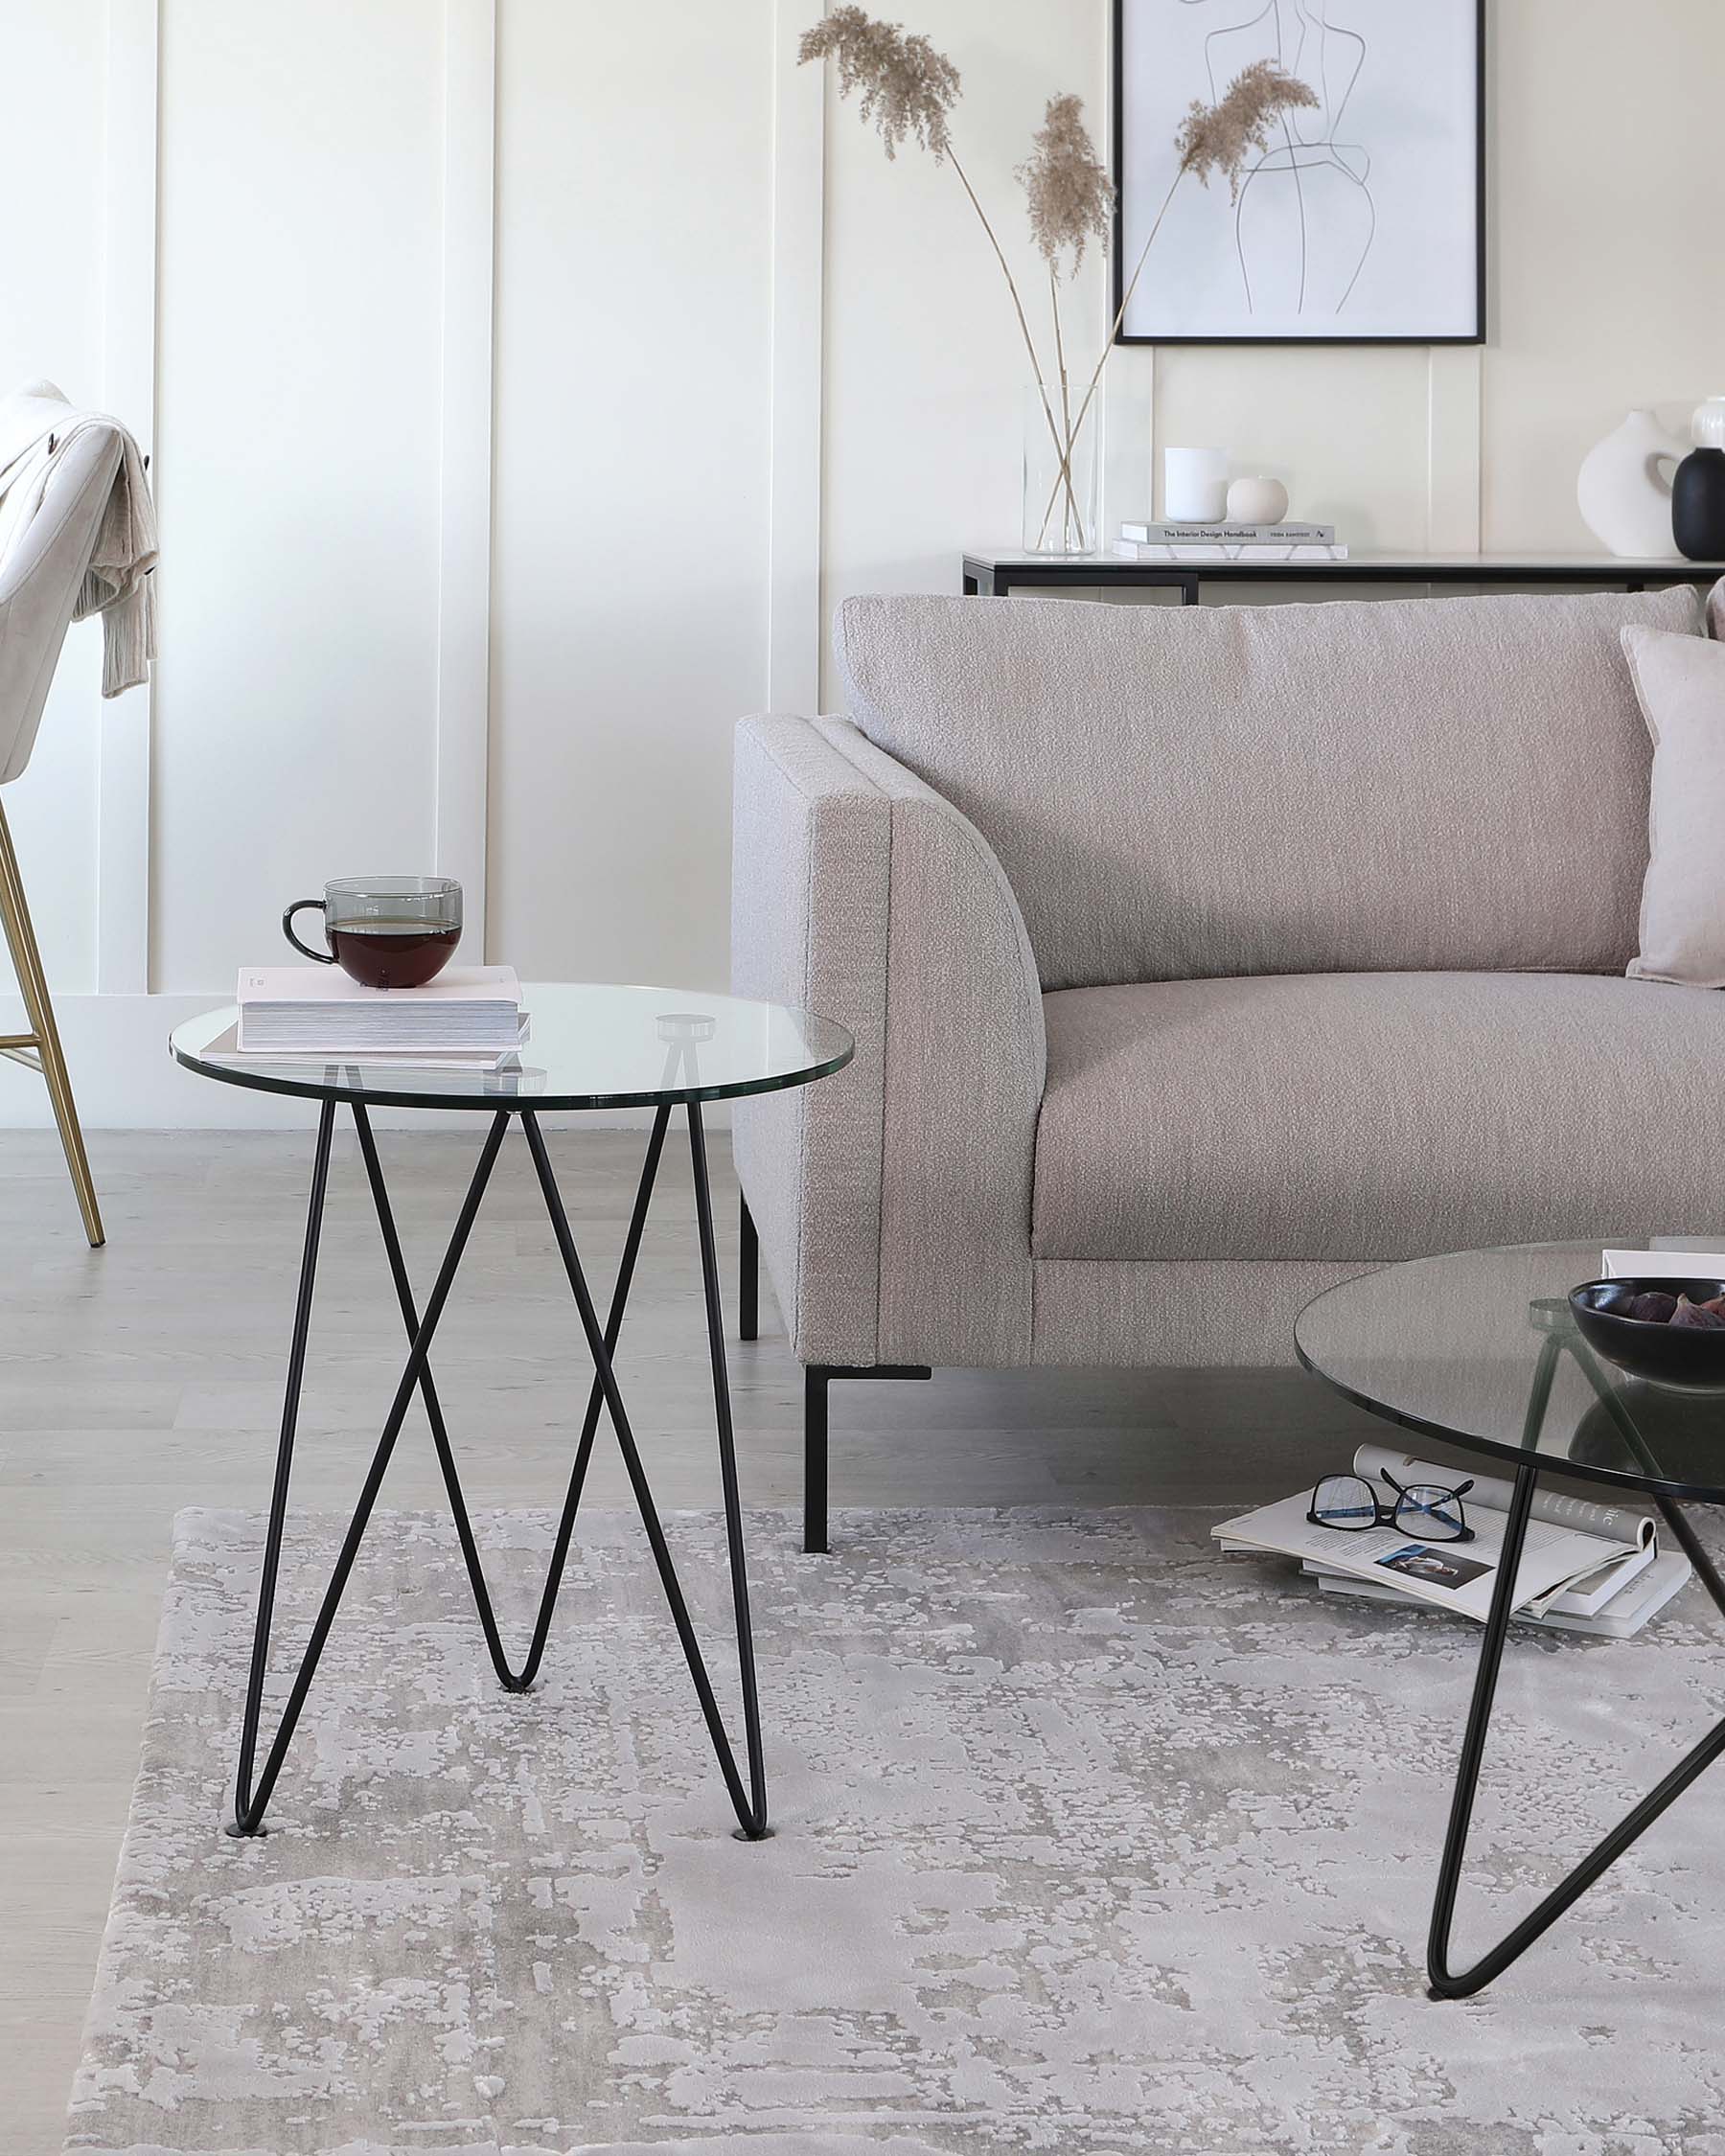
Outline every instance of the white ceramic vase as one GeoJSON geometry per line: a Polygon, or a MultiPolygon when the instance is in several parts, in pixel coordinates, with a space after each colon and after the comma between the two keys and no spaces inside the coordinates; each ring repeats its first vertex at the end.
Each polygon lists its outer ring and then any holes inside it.
{"type": "Polygon", "coordinates": [[[1619,427],[1598,444],[1583,461],[1577,479],[1577,501],[1583,519],[1596,538],[1616,557],[1637,559],[1668,558],[1672,553],[1671,472],[1663,468],[1675,465],[1688,454],[1689,445],[1661,425],[1652,410],[1632,410],[1619,427]]]}

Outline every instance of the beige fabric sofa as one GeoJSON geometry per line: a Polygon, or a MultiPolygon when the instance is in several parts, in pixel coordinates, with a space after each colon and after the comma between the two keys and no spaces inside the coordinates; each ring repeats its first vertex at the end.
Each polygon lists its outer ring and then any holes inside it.
{"type": "Polygon", "coordinates": [[[748,1210],[809,1388],[810,1545],[823,1548],[827,1388],[833,1378],[944,1365],[1263,1364],[1290,1358],[1294,1316],[1313,1293],[1368,1265],[1451,1247],[1713,1227],[1725,1220],[1725,1161],[1696,1133],[1714,1127],[1725,1080],[1725,998],[1622,977],[1636,948],[1651,751],[1618,633],[1625,622],[1703,634],[1698,596],[1677,589],[1636,596],[1516,597],[1180,610],[1061,602],[860,598],[840,608],[835,640],[848,717],[748,719],[736,735],[733,974],[737,991],[814,1006],[857,1033],[857,1059],[831,1082],[737,1106],[735,1145],[748,1210]]]}

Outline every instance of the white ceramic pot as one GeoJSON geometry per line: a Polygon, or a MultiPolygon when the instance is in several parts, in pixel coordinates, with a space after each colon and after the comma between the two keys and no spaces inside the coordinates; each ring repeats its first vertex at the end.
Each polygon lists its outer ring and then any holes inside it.
{"type": "Polygon", "coordinates": [[[1231,523],[1274,525],[1284,521],[1289,508],[1289,497],[1286,488],[1276,479],[1261,474],[1235,479],[1227,491],[1227,519],[1231,523]]]}
{"type": "Polygon", "coordinates": [[[1668,558],[1672,555],[1671,473],[1664,467],[1674,466],[1688,454],[1689,446],[1661,425],[1652,410],[1632,410],[1619,427],[1598,444],[1583,461],[1577,479],[1577,501],[1584,522],[1614,556],[1636,559],[1668,558]]]}
{"type": "Polygon", "coordinates": [[[1725,449],[1725,396],[1714,396],[1707,399],[1696,408],[1692,418],[1691,430],[1694,443],[1698,446],[1725,449]]]}
{"type": "Polygon", "coordinates": [[[1228,514],[1228,459],[1221,448],[1166,447],[1163,454],[1164,518],[1172,523],[1220,523],[1228,514]]]}

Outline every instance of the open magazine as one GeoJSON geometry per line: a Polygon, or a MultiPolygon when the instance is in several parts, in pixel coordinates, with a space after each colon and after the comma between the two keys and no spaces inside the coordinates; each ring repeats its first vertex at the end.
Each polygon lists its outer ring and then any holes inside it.
{"type": "MultiPolygon", "coordinates": [[[[1224,1549],[1291,1555],[1326,1590],[1394,1601],[1415,1601],[1456,1611],[1484,1623],[1493,1596],[1512,1487],[1508,1479],[1476,1476],[1463,1502],[1473,1540],[1426,1543],[1392,1525],[1346,1534],[1308,1521],[1309,1490],[1217,1525],[1211,1532],[1224,1549]]],[[[1690,1575],[1690,1562],[1682,1551],[1661,1551],[1656,1519],[1639,1508],[1540,1490],[1535,1496],[1515,1586],[1515,1614],[1552,1626],[1627,1638],[1676,1594],[1690,1575]]],[[[1390,1499],[1385,1470],[1400,1483],[1453,1485],[1467,1475],[1387,1446],[1365,1444],[1354,1455],[1353,1470],[1390,1499]]]]}

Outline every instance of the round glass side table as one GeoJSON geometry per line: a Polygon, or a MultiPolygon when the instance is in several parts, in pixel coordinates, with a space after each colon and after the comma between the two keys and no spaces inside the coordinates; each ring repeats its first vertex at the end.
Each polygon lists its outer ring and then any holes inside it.
{"type": "Polygon", "coordinates": [[[1522,1552],[1541,1475],[1552,1473],[1651,1499],[1716,1607],[1725,1614],[1725,1580],[1682,1509],[1681,1500],[1725,1504],[1725,1391],[1673,1388],[1630,1377],[1595,1354],[1573,1322],[1567,1292],[1600,1273],[1601,1241],[1585,1244],[1509,1247],[1406,1261],[1343,1283],[1309,1303],[1296,1323],[1300,1361],[1353,1402],[1397,1425],[1514,1467],[1514,1484],[1452,1801],[1428,1944],[1428,1978],[1435,1996],[1463,1998],[1491,1982],[1549,1928],[1703,1771],[1725,1753],[1723,1720],[1504,1938],[1464,1971],[1449,1966],[1453,1918],[1522,1552]]]}
{"type": "Polygon", "coordinates": [[[602,1409],[609,1414],[743,1839],[761,1840],[770,1830],[735,1450],[702,1104],[806,1085],[842,1068],[855,1047],[843,1027],[811,1013],[761,1001],[655,987],[555,984],[523,991],[532,1029],[515,1069],[413,1068],[395,1059],[231,1061],[234,1008],[212,1011],[174,1029],[170,1051],[184,1067],[211,1080],[319,1102],[304,1246],[229,1833],[259,1833],[414,1393],[423,1399],[487,1648],[499,1682],[512,1692],[529,1688],[542,1661],[602,1409]],[[595,1369],[529,1646],[518,1666],[511,1663],[499,1633],[432,1373],[429,1351],[511,1120],[519,1120],[595,1369]],[[274,1738],[257,1771],[260,1724],[334,1121],[341,1105],[351,1112],[410,1350],[274,1738]],[[747,1778],[739,1768],[677,1576],[612,1363],[671,1115],[681,1108],[689,1132],[742,1694],[747,1778]],[[371,1107],[490,1112],[492,1119],[443,1259],[422,1308],[407,1273],[370,1120],[371,1107]],[[607,1318],[600,1321],[539,1122],[540,1113],[650,1107],[655,1115],[607,1318]]]}

